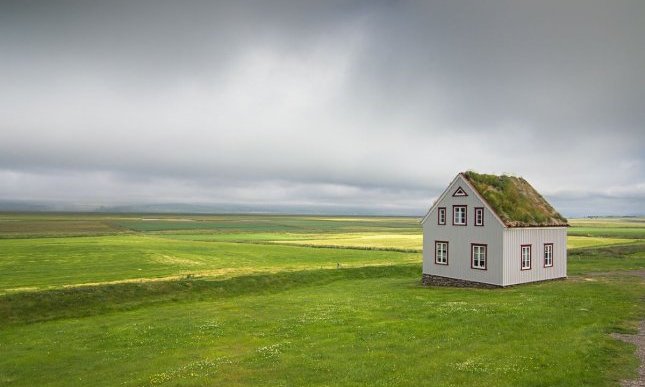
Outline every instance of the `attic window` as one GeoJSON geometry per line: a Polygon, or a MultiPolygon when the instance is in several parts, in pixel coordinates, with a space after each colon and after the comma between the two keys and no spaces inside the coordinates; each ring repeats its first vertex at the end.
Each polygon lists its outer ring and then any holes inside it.
{"type": "Polygon", "coordinates": [[[465,206],[453,206],[453,225],[463,225],[463,226],[467,225],[466,218],[467,211],[467,207],[465,206]]]}
{"type": "Polygon", "coordinates": [[[459,196],[463,197],[468,196],[465,191],[464,191],[462,187],[458,187],[458,189],[454,192],[452,196],[455,197],[459,197],[459,196]]]}
{"type": "Polygon", "coordinates": [[[446,223],[446,209],[445,207],[441,207],[439,208],[438,209],[438,220],[437,218],[438,225],[445,225],[446,223]]]}

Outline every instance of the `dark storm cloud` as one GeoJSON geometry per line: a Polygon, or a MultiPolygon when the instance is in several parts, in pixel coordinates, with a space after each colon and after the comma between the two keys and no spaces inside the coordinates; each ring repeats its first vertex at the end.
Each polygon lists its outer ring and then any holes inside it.
{"type": "Polygon", "coordinates": [[[640,1],[468,2],[317,2],[265,1],[219,2],[107,1],[103,2],[0,1],[0,199],[68,200],[100,204],[167,201],[270,204],[335,205],[420,214],[458,171],[469,169],[497,173],[507,172],[523,175],[570,215],[598,213],[642,213],[645,194],[644,158],[645,84],[641,71],[645,66],[645,5],[640,1]]]}

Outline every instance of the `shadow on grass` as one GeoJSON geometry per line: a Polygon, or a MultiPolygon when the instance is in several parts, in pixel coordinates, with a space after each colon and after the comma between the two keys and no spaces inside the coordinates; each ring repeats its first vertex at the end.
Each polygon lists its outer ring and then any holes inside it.
{"type": "MultiPolygon", "coordinates": [[[[23,324],[66,318],[76,318],[132,309],[160,303],[204,300],[243,295],[283,291],[298,287],[322,285],[341,280],[355,280],[377,278],[421,278],[421,264],[401,264],[386,266],[369,266],[358,268],[326,269],[247,275],[228,279],[192,278],[175,279],[164,281],[147,281],[85,286],[43,291],[8,294],[0,296],[0,326],[23,324]]],[[[595,272],[609,272],[645,269],[645,260],[638,253],[645,251],[645,243],[625,245],[616,245],[599,248],[582,248],[569,251],[569,275],[573,276],[595,272]]]]}
{"type": "Polygon", "coordinates": [[[221,280],[189,277],[165,281],[156,281],[97,285],[51,290],[10,294],[0,296],[0,326],[23,324],[66,318],[76,318],[132,309],[160,303],[202,300],[268,292],[278,292],[298,287],[322,285],[341,280],[402,277],[421,277],[421,268],[419,264],[405,264],[386,266],[370,266],[359,268],[325,269],[250,275],[221,280]]]}

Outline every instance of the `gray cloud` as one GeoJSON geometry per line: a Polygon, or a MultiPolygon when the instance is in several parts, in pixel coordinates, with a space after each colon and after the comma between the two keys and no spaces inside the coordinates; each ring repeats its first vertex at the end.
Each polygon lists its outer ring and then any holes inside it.
{"type": "Polygon", "coordinates": [[[181,2],[137,1],[120,2],[20,1],[0,3],[0,199],[52,200],[106,204],[181,202],[330,206],[421,214],[456,173],[465,169],[523,175],[571,216],[604,213],[644,213],[643,166],[645,79],[640,75],[645,65],[643,3],[635,1],[577,1],[564,2],[287,2],[181,2]]]}

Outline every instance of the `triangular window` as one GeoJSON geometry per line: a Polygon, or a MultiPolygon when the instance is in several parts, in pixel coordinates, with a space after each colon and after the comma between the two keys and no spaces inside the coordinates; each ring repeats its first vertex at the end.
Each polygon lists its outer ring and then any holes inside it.
{"type": "Polygon", "coordinates": [[[468,196],[465,191],[464,191],[462,187],[458,187],[458,189],[454,192],[452,196],[455,197],[464,196],[468,196]]]}

